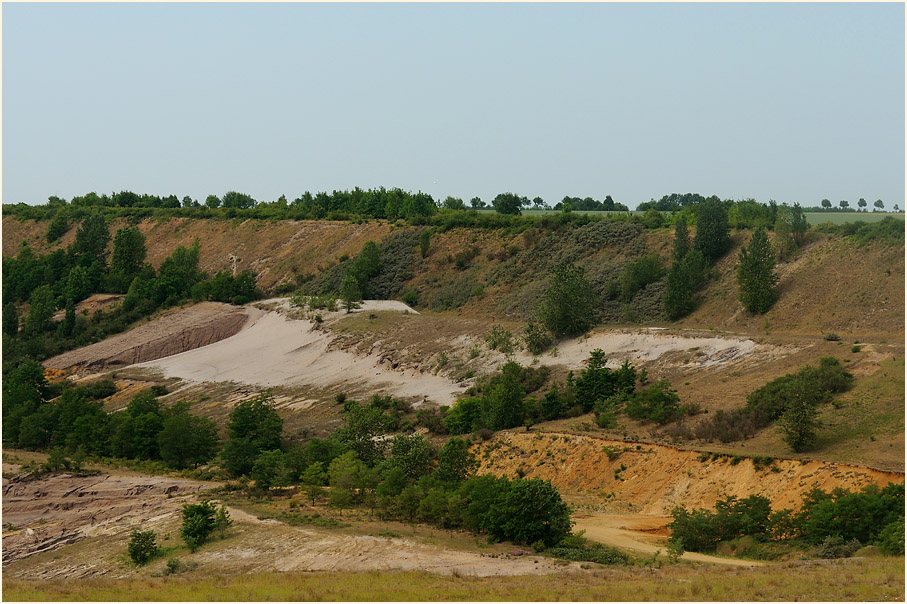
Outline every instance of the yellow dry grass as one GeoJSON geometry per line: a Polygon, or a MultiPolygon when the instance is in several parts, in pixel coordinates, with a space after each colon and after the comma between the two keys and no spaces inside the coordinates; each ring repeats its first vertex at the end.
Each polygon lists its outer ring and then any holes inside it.
{"type": "Polygon", "coordinates": [[[483,578],[414,572],[360,572],[265,573],[225,576],[195,576],[191,573],[170,577],[117,580],[100,578],[77,580],[62,579],[37,583],[9,580],[3,581],[3,598],[9,601],[418,601],[726,601],[730,600],[771,601],[904,601],[904,557],[808,562],[795,562],[749,569],[732,569],[690,564],[662,567],[599,568],[554,576],[491,577],[483,578]]]}

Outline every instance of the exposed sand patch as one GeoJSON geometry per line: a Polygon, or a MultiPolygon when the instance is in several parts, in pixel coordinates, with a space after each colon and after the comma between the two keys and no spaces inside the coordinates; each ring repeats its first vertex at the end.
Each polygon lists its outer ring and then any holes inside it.
{"type": "MultiPolygon", "coordinates": [[[[686,336],[663,333],[661,328],[649,328],[644,330],[595,332],[585,337],[570,339],[558,344],[557,356],[546,353],[537,358],[540,363],[546,365],[565,365],[569,367],[581,366],[594,349],[603,349],[609,361],[609,366],[619,366],[624,360],[648,362],[654,361],[672,353],[688,352],[698,358],[698,366],[707,367],[735,362],[753,355],[764,347],[749,339],[729,337],[686,336]]],[[[516,357],[523,365],[532,362],[533,356],[521,351],[516,357]]]]}
{"type": "Polygon", "coordinates": [[[289,319],[278,312],[269,312],[262,315],[245,329],[231,337],[198,349],[137,365],[161,370],[168,377],[177,377],[194,382],[237,382],[264,387],[303,385],[324,389],[354,391],[366,387],[373,392],[386,392],[399,397],[423,397],[436,404],[450,404],[464,391],[463,387],[444,377],[413,371],[395,371],[382,365],[379,356],[374,354],[362,356],[339,350],[330,350],[331,335],[310,321],[289,319]]]}

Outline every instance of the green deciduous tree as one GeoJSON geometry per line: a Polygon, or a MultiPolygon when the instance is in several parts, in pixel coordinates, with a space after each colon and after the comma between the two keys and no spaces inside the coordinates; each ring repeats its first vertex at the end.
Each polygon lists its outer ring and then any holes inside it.
{"type": "Polygon", "coordinates": [[[412,434],[410,435],[398,435],[394,437],[390,449],[390,460],[392,465],[401,469],[408,479],[416,480],[430,471],[435,454],[430,441],[424,436],[420,434],[412,434]]]}
{"type": "Polygon", "coordinates": [[[347,401],[343,407],[344,423],[335,432],[334,437],[349,446],[363,462],[371,465],[383,458],[388,443],[381,438],[392,426],[392,420],[382,409],[375,406],[364,407],[355,401],[347,401]]]}
{"type": "Polygon", "coordinates": [[[794,381],[789,385],[787,402],[784,411],[779,420],[779,424],[783,440],[796,452],[802,452],[811,448],[815,442],[818,426],[818,410],[816,404],[816,396],[809,390],[815,387],[802,381],[794,381]]]}
{"type": "Polygon", "coordinates": [[[675,260],[668,272],[666,280],[666,287],[663,302],[665,314],[672,320],[680,318],[690,313],[694,307],[693,299],[697,288],[704,277],[706,265],[706,260],[698,250],[691,250],[680,260],[675,260]]]}
{"type": "Polygon", "coordinates": [[[256,487],[267,492],[273,486],[284,486],[287,482],[287,476],[285,458],[284,452],[279,450],[264,451],[260,453],[251,470],[250,475],[255,482],[256,487]]]}
{"type": "Polygon", "coordinates": [[[714,262],[726,253],[731,244],[727,211],[723,203],[716,198],[708,198],[696,207],[696,234],[694,246],[710,262],[714,262]]]}
{"type": "Polygon", "coordinates": [[[182,522],[180,533],[184,541],[193,552],[206,541],[215,527],[215,517],[217,510],[213,502],[205,501],[199,504],[187,504],[182,507],[182,522]]]}
{"type": "Polygon", "coordinates": [[[465,480],[478,466],[476,458],[469,450],[469,441],[459,438],[451,438],[440,450],[438,456],[438,467],[436,473],[437,477],[443,481],[455,483],[465,480]]]}
{"type": "Polygon", "coordinates": [[[370,280],[380,272],[382,267],[381,258],[381,251],[378,245],[373,241],[367,241],[354,261],[348,271],[357,281],[360,294],[362,298],[369,299],[370,293],[370,280]]]}
{"type": "Polygon", "coordinates": [[[32,335],[44,333],[53,327],[53,323],[52,319],[55,309],[55,297],[51,286],[47,285],[43,285],[33,290],[29,299],[29,312],[25,319],[24,328],[27,334],[32,335]]]}
{"type": "Polygon", "coordinates": [[[151,559],[156,553],[158,549],[156,542],[156,536],[154,530],[142,531],[134,530],[131,534],[127,550],[131,560],[138,565],[143,565],[151,559]]]}
{"type": "Polygon", "coordinates": [[[4,305],[3,304],[2,319],[2,328],[4,333],[14,338],[18,334],[19,326],[19,317],[17,308],[14,302],[11,301],[4,305]]]}
{"type": "Polygon", "coordinates": [[[759,227],[755,231],[748,247],[742,247],[739,256],[739,262],[737,268],[737,278],[739,289],[739,298],[744,307],[750,312],[759,313],[766,313],[776,300],[776,293],[774,289],[778,279],[774,271],[775,261],[765,228],[759,227]]]}
{"type": "Polygon", "coordinates": [[[46,237],[48,243],[53,243],[59,239],[69,228],[69,218],[65,210],[60,209],[55,213],[48,226],[46,237]]]}
{"type": "Polygon", "coordinates": [[[540,309],[540,319],[544,324],[556,337],[575,336],[586,332],[594,324],[596,307],[599,301],[594,289],[585,277],[582,268],[571,263],[562,263],[553,270],[550,283],[545,293],[545,298],[540,309]]]}
{"type": "Polygon", "coordinates": [[[523,421],[523,400],[525,393],[520,380],[522,369],[519,364],[512,360],[504,364],[501,377],[487,395],[483,407],[483,419],[485,426],[495,431],[522,425],[523,421]]]}
{"type": "Polygon", "coordinates": [[[133,279],[142,268],[146,256],[145,237],[137,227],[126,227],[118,230],[114,236],[110,270],[112,288],[119,293],[125,293],[133,279]]]}
{"type": "Polygon", "coordinates": [[[521,214],[522,198],[515,194],[510,192],[498,194],[492,201],[492,205],[497,212],[502,214],[517,215],[521,214]]]}
{"type": "Polygon", "coordinates": [[[170,467],[181,469],[206,462],[213,458],[217,448],[217,435],[215,423],[210,419],[193,415],[188,412],[189,406],[187,402],[179,402],[165,411],[161,430],[158,435],[158,442],[161,458],[170,467]]]}
{"type": "Polygon", "coordinates": [[[198,267],[200,252],[200,243],[197,238],[189,249],[180,245],[161,265],[158,278],[155,284],[155,298],[158,303],[173,303],[190,297],[193,286],[204,279],[205,275],[198,267]]]}
{"type": "Polygon", "coordinates": [[[72,249],[80,264],[87,266],[96,261],[103,267],[106,265],[107,246],[110,240],[110,234],[104,216],[99,213],[93,213],[84,219],[76,234],[72,249]]]}
{"type": "Polygon", "coordinates": [[[793,231],[793,214],[790,208],[786,203],[778,207],[777,216],[774,226],[774,244],[780,259],[786,258],[791,252],[795,245],[793,231]]]}
{"type": "Polygon", "coordinates": [[[492,505],[489,532],[499,539],[509,539],[517,543],[530,544],[540,540],[547,546],[554,546],[569,534],[573,523],[570,517],[570,509],[550,482],[536,479],[515,479],[506,486],[502,485],[502,492],[492,505]]]}
{"type": "Polygon", "coordinates": [[[301,476],[301,480],[303,484],[308,497],[312,498],[312,505],[314,506],[317,498],[323,496],[325,491],[322,487],[327,484],[328,479],[328,475],[324,468],[324,465],[320,462],[312,462],[305,470],[301,476]]]}
{"type": "Polygon", "coordinates": [[[230,414],[228,423],[229,439],[222,454],[225,468],[231,475],[238,476],[249,473],[260,453],[264,451],[280,449],[283,423],[273,406],[273,398],[266,392],[255,398],[238,404],[230,414]]]}

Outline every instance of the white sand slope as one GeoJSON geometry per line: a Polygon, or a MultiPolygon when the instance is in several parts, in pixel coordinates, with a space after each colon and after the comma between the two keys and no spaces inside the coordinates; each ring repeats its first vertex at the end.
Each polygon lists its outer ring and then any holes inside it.
{"type": "MultiPolygon", "coordinates": [[[[761,347],[750,339],[727,337],[691,337],[662,333],[660,328],[649,328],[645,330],[633,331],[618,331],[594,332],[585,337],[566,340],[558,344],[558,356],[553,358],[548,352],[537,359],[543,365],[565,365],[572,368],[581,367],[593,349],[601,349],[610,357],[608,366],[619,366],[625,358],[632,362],[656,360],[669,353],[688,351],[700,351],[703,356],[699,364],[705,367],[725,364],[751,356],[761,347]]],[[[517,355],[517,360],[524,364],[530,363],[533,357],[523,352],[517,355]]]]}
{"type": "Polygon", "coordinates": [[[236,382],[263,387],[304,385],[340,391],[370,390],[376,393],[387,393],[400,397],[425,397],[434,404],[450,405],[465,389],[445,377],[415,372],[396,371],[380,365],[378,355],[361,356],[338,350],[327,350],[331,335],[314,328],[314,322],[289,319],[277,312],[267,312],[237,334],[213,344],[164,358],[136,365],[140,367],[152,367],[162,370],[167,377],[176,377],[195,382],[236,382]]]}

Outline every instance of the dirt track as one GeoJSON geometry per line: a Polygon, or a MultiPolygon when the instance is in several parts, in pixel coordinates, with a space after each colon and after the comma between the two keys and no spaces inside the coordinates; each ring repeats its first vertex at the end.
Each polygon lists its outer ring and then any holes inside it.
{"type": "Polygon", "coordinates": [[[158,319],[91,345],[67,352],[47,360],[43,365],[53,369],[68,369],[74,367],[93,372],[135,364],[165,357],[204,346],[231,336],[243,329],[249,319],[264,314],[260,310],[249,307],[240,307],[214,302],[204,302],[187,308],[169,313],[158,319]]]}
{"type": "MultiPolygon", "coordinates": [[[[666,539],[669,533],[666,525],[671,521],[670,517],[656,516],[601,514],[583,514],[575,517],[574,531],[585,531],[584,537],[619,548],[654,554],[659,551],[665,555],[667,548],[666,539]]],[[[682,556],[685,560],[746,567],[761,566],[764,562],[726,558],[686,551],[682,556]]]]}

